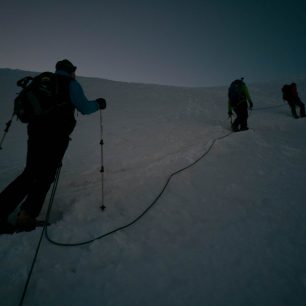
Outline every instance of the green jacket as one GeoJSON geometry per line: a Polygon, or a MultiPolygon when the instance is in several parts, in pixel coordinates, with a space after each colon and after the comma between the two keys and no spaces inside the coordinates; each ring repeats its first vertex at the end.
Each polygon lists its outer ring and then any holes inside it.
{"type": "MultiPolygon", "coordinates": [[[[238,105],[244,102],[245,101],[247,101],[249,105],[249,107],[252,107],[253,105],[253,103],[251,99],[247,85],[243,82],[241,89],[242,92],[245,98],[245,99],[240,101],[238,104],[238,105]]],[[[229,98],[228,103],[228,112],[232,112],[233,108],[232,104],[229,98]]]]}

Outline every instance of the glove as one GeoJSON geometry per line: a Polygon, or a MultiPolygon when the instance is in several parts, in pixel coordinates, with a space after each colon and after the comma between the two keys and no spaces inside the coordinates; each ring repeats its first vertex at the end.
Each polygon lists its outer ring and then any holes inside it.
{"type": "Polygon", "coordinates": [[[103,98],[100,98],[96,99],[96,103],[97,102],[99,106],[99,109],[105,109],[106,107],[106,100],[103,98]]]}
{"type": "Polygon", "coordinates": [[[251,102],[249,102],[250,106],[249,107],[252,111],[253,105],[253,103],[251,102]]]}

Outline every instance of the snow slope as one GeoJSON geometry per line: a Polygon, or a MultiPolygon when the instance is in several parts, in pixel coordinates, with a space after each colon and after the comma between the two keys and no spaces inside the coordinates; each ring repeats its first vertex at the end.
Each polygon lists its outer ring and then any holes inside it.
{"type": "MultiPolygon", "coordinates": [[[[243,306],[302,306],[306,305],[306,201],[305,119],[292,119],[288,107],[281,101],[281,81],[259,84],[248,84],[254,103],[254,109],[249,118],[250,131],[232,134],[217,141],[209,152],[198,163],[173,177],[165,191],[155,205],[133,226],[87,245],[76,247],[60,247],[43,240],[24,303],[33,306],[80,306],[84,305],[125,306],[243,306]]],[[[58,242],[73,243],[94,238],[131,222],[147,208],[160,192],[171,173],[192,163],[207,151],[214,140],[230,133],[226,107],[227,88],[185,88],[115,82],[101,79],[79,78],[89,99],[104,96],[108,102],[108,107],[103,113],[105,183],[104,188],[106,210],[101,212],[100,145],[99,114],[78,117],[78,124],[63,163],[63,167],[51,215],[52,224],[48,230],[50,237],[58,242]]],[[[18,305],[22,294],[41,231],[37,228],[34,232],[0,236],[0,304],[4,306],[18,305]]],[[[17,176],[24,166],[26,145],[25,126],[15,120],[0,152],[0,190],[17,176]]],[[[10,115],[13,99],[16,92],[15,81],[27,72],[0,69],[1,99],[0,125],[4,127],[10,115]]],[[[306,100],[306,79],[294,79],[283,82],[297,81],[302,100],[306,100]]],[[[46,204],[41,215],[42,219],[46,212],[46,204]]]]}

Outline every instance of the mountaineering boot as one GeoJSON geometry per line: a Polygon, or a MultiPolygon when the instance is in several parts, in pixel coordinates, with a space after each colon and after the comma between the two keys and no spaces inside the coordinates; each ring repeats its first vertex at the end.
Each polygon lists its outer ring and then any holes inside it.
{"type": "Polygon", "coordinates": [[[240,130],[241,131],[245,131],[249,129],[246,125],[245,127],[241,127],[240,130]]]}
{"type": "Polygon", "coordinates": [[[19,231],[31,231],[35,229],[36,227],[36,219],[31,216],[27,211],[23,210],[21,210],[18,215],[17,217],[16,226],[16,230],[19,231]]]}
{"type": "Polygon", "coordinates": [[[300,108],[300,116],[301,118],[306,116],[305,111],[305,106],[301,101],[300,108]]]}
{"type": "Polygon", "coordinates": [[[15,227],[10,223],[6,220],[2,221],[1,220],[0,227],[0,234],[13,234],[15,231],[15,227]]]}
{"type": "Polygon", "coordinates": [[[236,125],[232,124],[231,126],[231,130],[234,132],[238,132],[239,130],[239,129],[236,125]]]}
{"type": "Polygon", "coordinates": [[[4,212],[0,211],[0,234],[10,234],[14,233],[15,230],[13,225],[7,221],[8,217],[4,212]]]}

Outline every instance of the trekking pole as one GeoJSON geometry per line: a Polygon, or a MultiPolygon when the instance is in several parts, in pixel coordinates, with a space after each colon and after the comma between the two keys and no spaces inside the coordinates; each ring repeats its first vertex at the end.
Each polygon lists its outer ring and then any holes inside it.
{"type": "Polygon", "coordinates": [[[251,117],[253,109],[253,107],[250,107],[249,110],[249,116],[251,117]]]}
{"type": "Polygon", "coordinates": [[[61,168],[62,166],[62,162],[57,168],[55,176],[51,193],[47,211],[43,228],[38,243],[32,262],[28,275],[20,301],[19,306],[22,306],[27,292],[28,288],[33,272],[39,252],[42,240],[42,239],[44,235],[45,234],[47,238],[47,227],[49,222],[49,218],[54,199],[60,175],[61,168]]]}
{"type": "Polygon", "coordinates": [[[2,149],[2,145],[7,134],[11,125],[13,118],[15,115],[14,111],[13,113],[10,120],[6,123],[6,127],[4,131],[4,133],[1,139],[0,144],[0,150],[2,149]]]}
{"type": "Polygon", "coordinates": [[[56,171],[55,178],[53,183],[53,187],[51,193],[49,202],[45,219],[44,226],[44,227],[48,226],[49,222],[49,219],[53,203],[54,199],[58,184],[59,179],[62,166],[62,164],[61,162],[56,171]]]}
{"type": "Polygon", "coordinates": [[[101,175],[101,205],[100,207],[102,211],[106,208],[104,204],[104,176],[103,151],[104,140],[103,139],[103,128],[102,111],[100,108],[100,135],[101,141],[100,139],[101,153],[101,167],[100,171],[101,175]]]}
{"type": "Polygon", "coordinates": [[[232,115],[233,114],[229,115],[230,123],[232,127],[233,120],[232,119],[232,115]]]}

